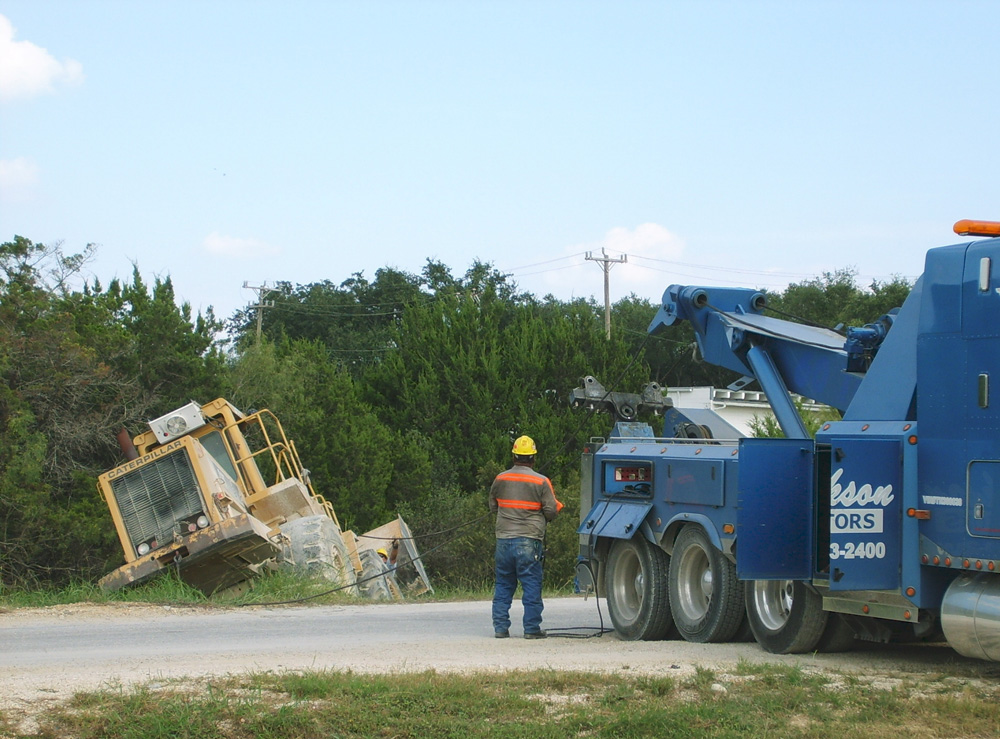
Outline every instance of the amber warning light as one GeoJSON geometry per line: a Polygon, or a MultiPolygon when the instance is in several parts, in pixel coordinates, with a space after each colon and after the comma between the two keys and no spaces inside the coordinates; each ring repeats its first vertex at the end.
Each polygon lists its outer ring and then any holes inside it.
{"type": "Polygon", "coordinates": [[[955,223],[954,228],[955,233],[960,235],[977,236],[1000,236],[1000,222],[990,221],[980,221],[964,219],[955,223]]]}

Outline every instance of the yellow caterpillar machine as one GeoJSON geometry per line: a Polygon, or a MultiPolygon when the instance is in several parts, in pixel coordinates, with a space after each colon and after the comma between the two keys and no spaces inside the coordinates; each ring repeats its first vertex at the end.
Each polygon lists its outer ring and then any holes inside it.
{"type": "Polygon", "coordinates": [[[308,474],[276,416],[266,409],[246,415],[222,398],[203,405],[193,402],[148,423],[149,430],[131,439],[124,430],[118,438],[127,462],[101,475],[97,483],[108,505],[123,548],[126,563],[100,580],[107,591],[141,583],[172,567],[183,581],[209,594],[244,582],[269,563],[281,563],[325,578],[355,594],[376,598],[402,598],[395,572],[388,572],[376,550],[395,538],[402,546],[397,568],[405,564],[417,577],[404,588],[414,594],[432,590],[408,527],[401,517],[359,537],[342,529],[331,504],[314,491],[308,474]]]}

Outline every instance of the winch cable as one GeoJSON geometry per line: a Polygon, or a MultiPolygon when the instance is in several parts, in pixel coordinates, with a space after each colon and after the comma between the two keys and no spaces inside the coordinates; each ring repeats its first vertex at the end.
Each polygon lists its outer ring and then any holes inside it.
{"type": "MultiPolygon", "coordinates": [[[[589,560],[576,564],[578,568],[581,564],[589,570],[591,580],[595,588],[593,594],[600,624],[600,627],[577,627],[555,628],[545,629],[552,637],[576,638],[590,638],[603,636],[603,634],[613,632],[614,628],[605,628],[603,616],[600,605],[600,599],[602,595],[597,588],[598,579],[589,560]],[[566,632],[595,631],[595,633],[584,634],[574,633],[553,633],[551,632],[566,632]]],[[[591,528],[595,530],[607,511],[606,506],[591,528]]],[[[627,492],[623,491],[613,493],[607,496],[608,500],[612,500],[619,495],[623,495],[627,492]]],[[[591,593],[584,593],[585,601],[591,593]]]]}
{"type": "MultiPolygon", "coordinates": [[[[381,573],[358,580],[353,583],[332,588],[322,592],[300,598],[283,601],[240,604],[240,607],[262,607],[297,604],[352,588],[378,578],[384,577],[409,564],[462,538],[463,534],[447,540],[403,564],[394,566],[381,573]]],[[[622,380],[641,355],[649,338],[648,333],[627,364],[599,401],[590,408],[576,428],[566,439],[562,447],[539,468],[539,473],[543,473],[555,459],[569,448],[585,425],[598,410],[599,404],[608,398],[613,390],[622,380]]],[[[600,626],[584,626],[549,628],[545,630],[552,638],[567,638],[582,639],[600,637],[615,630],[604,627],[604,619],[600,604],[601,595],[595,588],[594,597],[600,626]]],[[[474,525],[493,514],[488,512],[481,516],[447,529],[417,536],[401,537],[376,536],[364,534],[357,537],[384,540],[414,540],[453,532],[474,525]]],[[[590,562],[584,564],[590,572],[592,581],[596,585],[597,579],[590,562]]],[[[590,594],[585,594],[585,600],[590,594]]]]}
{"type": "Polygon", "coordinates": [[[359,538],[365,538],[383,541],[402,540],[406,541],[415,540],[437,536],[461,529],[475,524],[492,515],[490,511],[480,516],[471,520],[446,529],[441,530],[424,534],[412,535],[407,537],[401,536],[389,536],[365,534],[355,535],[359,538]]]}
{"type": "MultiPolygon", "coordinates": [[[[547,628],[545,633],[555,638],[567,638],[582,639],[598,637],[615,630],[604,627],[603,615],[600,604],[600,594],[596,589],[597,578],[589,561],[584,563],[590,573],[592,581],[595,585],[594,598],[600,625],[596,627],[582,626],[555,628],[547,628]]],[[[573,443],[586,424],[598,410],[598,406],[611,395],[613,388],[617,386],[639,358],[649,339],[648,333],[625,367],[602,397],[598,403],[593,404],[575,430],[567,439],[556,455],[550,456],[550,461],[543,465],[539,471],[544,471],[547,467],[558,455],[563,453],[573,443]]],[[[584,594],[585,600],[590,594],[584,594]]]]}
{"type": "MultiPolygon", "coordinates": [[[[299,598],[281,601],[239,604],[239,607],[261,607],[296,604],[304,602],[352,588],[365,583],[391,574],[401,567],[421,559],[427,555],[457,540],[462,537],[454,537],[430,549],[405,563],[387,568],[383,572],[360,579],[346,585],[339,586],[317,593],[299,598]]],[[[474,522],[462,525],[468,525],[474,522]]]]}

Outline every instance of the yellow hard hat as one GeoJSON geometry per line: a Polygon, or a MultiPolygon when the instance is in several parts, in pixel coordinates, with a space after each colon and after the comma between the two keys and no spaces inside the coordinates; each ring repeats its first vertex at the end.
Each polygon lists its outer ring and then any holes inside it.
{"type": "Polygon", "coordinates": [[[383,548],[379,548],[378,550],[377,548],[377,554],[387,558],[388,556],[387,550],[383,548]]]}
{"type": "Polygon", "coordinates": [[[530,437],[523,435],[518,438],[514,443],[512,451],[514,455],[523,456],[531,456],[537,453],[535,442],[530,437]]]}

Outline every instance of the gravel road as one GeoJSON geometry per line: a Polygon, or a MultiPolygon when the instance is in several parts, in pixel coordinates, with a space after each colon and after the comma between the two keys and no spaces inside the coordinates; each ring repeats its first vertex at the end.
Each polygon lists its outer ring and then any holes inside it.
{"type": "MultiPolygon", "coordinates": [[[[997,665],[963,658],[944,645],[873,645],[847,654],[769,655],[753,643],[695,644],[682,641],[624,642],[611,633],[599,638],[524,640],[516,624],[510,639],[493,639],[489,602],[475,602],[378,604],[214,609],[168,607],[142,604],[74,605],[0,612],[0,709],[16,714],[35,713],[77,691],[129,686],[187,676],[193,677],[273,670],[332,669],[362,672],[424,671],[461,672],[546,668],[550,669],[688,675],[698,666],[724,671],[742,661],[796,664],[816,670],[840,670],[873,675],[932,671],[945,667],[973,676],[997,676],[997,665]]],[[[595,600],[569,597],[546,600],[543,626],[553,634],[594,633],[601,624],[595,600]]],[[[517,625],[521,612],[517,602],[512,614],[517,625]]],[[[606,626],[608,612],[601,601],[606,626]]]]}

